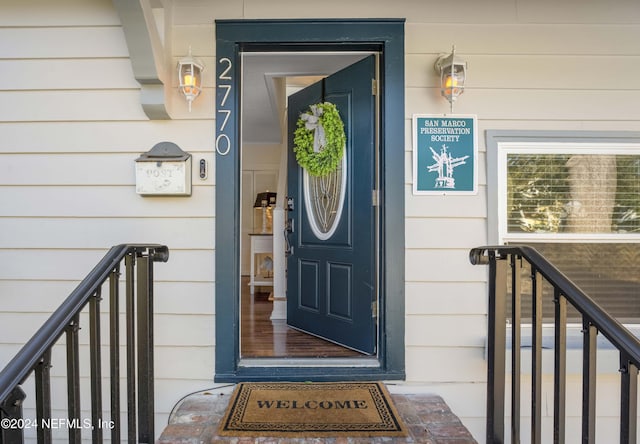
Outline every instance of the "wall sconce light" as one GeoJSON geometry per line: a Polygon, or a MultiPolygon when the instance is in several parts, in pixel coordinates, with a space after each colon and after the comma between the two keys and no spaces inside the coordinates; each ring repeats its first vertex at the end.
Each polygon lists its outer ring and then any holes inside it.
{"type": "Polygon", "coordinates": [[[189,112],[191,112],[191,104],[200,93],[202,86],[202,73],[204,69],[204,64],[200,61],[192,56],[190,46],[188,56],[179,60],[177,68],[178,69],[179,87],[180,90],[185,97],[188,103],[189,112]]]}
{"type": "Polygon", "coordinates": [[[451,112],[453,112],[453,104],[456,100],[458,96],[464,92],[464,86],[466,78],[467,62],[455,56],[455,46],[453,46],[451,54],[445,55],[441,55],[436,61],[434,67],[435,71],[440,75],[441,94],[450,102],[451,108],[451,112]]]}

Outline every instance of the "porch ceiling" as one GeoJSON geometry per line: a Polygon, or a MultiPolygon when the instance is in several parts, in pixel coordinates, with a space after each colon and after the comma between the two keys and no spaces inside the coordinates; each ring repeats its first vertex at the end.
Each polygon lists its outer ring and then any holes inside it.
{"type": "Polygon", "coordinates": [[[283,142],[282,137],[283,132],[281,128],[286,108],[286,96],[369,55],[369,52],[274,52],[264,53],[248,52],[243,54],[242,93],[242,143],[279,144],[283,142]]]}

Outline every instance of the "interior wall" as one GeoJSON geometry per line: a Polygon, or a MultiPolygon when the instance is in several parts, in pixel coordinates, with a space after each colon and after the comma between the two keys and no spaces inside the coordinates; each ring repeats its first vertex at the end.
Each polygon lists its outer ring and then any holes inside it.
{"type": "Polygon", "coordinates": [[[269,191],[276,193],[278,182],[281,145],[244,144],[242,150],[242,188],[241,192],[242,200],[241,206],[242,234],[241,246],[242,252],[241,273],[244,277],[250,274],[250,240],[249,233],[261,232],[262,226],[262,214],[260,209],[253,209],[257,193],[269,191]]]}

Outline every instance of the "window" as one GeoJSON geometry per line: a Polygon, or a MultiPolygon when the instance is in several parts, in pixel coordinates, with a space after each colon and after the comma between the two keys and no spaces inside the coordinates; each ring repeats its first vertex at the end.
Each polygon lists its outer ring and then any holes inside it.
{"type": "Polygon", "coordinates": [[[532,145],[501,145],[499,156],[499,177],[501,194],[500,209],[501,215],[500,236],[503,241],[512,242],[516,240],[593,241],[640,241],[640,145],[615,145],[593,144],[589,145],[561,144],[544,146],[532,145]]]}
{"type": "MultiPolygon", "coordinates": [[[[555,142],[544,136],[540,141],[499,140],[491,135],[488,139],[488,159],[497,163],[493,185],[497,191],[492,205],[496,212],[497,240],[500,244],[527,244],[533,246],[613,316],[624,322],[640,323],[640,140],[628,143],[609,142],[605,140],[572,142],[560,138],[555,142]],[[489,155],[492,145],[495,151],[489,155]]],[[[546,306],[542,315],[551,321],[553,315],[553,306],[546,306]]],[[[531,305],[523,300],[523,308],[531,305]]]]}

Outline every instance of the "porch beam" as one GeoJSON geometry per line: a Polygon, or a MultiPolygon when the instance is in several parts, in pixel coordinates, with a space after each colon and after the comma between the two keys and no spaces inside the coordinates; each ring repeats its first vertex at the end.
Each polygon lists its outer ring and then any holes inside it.
{"type": "Polygon", "coordinates": [[[166,77],[163,42],[155,20],[149,0],[112,0],[113,4],[117,11],[123,28],[125,38],[129,53],[134,76],[141,86],[141,105],[146,115],[152,120],[165,120],[170,119],[165,106],[164,78],[166,77]]]}

